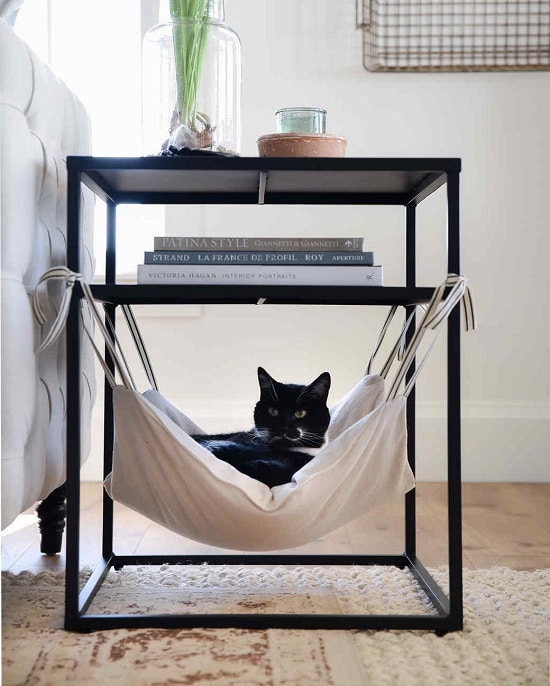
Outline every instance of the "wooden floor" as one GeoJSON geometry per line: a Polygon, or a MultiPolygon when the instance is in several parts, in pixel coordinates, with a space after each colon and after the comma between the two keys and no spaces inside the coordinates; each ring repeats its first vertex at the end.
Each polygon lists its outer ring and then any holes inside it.
{"type": "MultiPolygon", "coordinates": [[[[480,484],[464,484],[463,491],[463,520],[464,566],[472,568],[503,566],[521,570],[530,570],[550,567],[550,484],[480,484]]],[[[308,553],[351,553],[390,554],[403,552],[403,505],[398,503],[366,516],[312,544],[293,551],[308,553]]],[[[115,515],[115,552],[119,554],[187,554],[219,551],[190,541],[165,530],[126,508],[117,505],[115,515]]],[[[418,557],[427,567],[447,564],[446,527],[446,488],[444,484],[422,483],[417,486],[418,557]]],[[[36,518],[32,509],[19,517],[2,535],[2,569],[16,573],[24,571],[64,570],[64,550],[60,555],[48,557],[40,554],[36,518]]],[[[100,554],[101,484],[87,483],[82,485],[82,538],[81,565],[95,565],[100,554]]]]}

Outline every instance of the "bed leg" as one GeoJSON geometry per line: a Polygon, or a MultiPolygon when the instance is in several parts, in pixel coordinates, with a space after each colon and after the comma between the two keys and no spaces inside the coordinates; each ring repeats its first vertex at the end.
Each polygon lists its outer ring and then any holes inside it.
{"type": "Polygon", "coordinates": [[[39,528],[41,535],[41,552],[47,555],[55,555],[61,551],[63,534],[65,528],[66,506],[65,502],[66,498],[65,484],[52,491],[44,500],[42,500],[38,505],[36,510],[39,518],[39,528]]]}

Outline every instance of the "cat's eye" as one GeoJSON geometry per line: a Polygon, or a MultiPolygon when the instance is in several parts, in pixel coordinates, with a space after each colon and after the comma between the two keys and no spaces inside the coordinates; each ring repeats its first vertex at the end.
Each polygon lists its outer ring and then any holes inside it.
{"type": "Polygon", "coordinates": [[[294,416],[298,419],[304,418],[305,417],[307,413],[306,410],[302,409],[301,410],[297,410],[295,411],[294,416]]]}
{"type": "Polygon", "coordinates": [[[269,415],[273,417],[275,417],[279,415],[279,410],[273,407],[269,407],[268,410],[269,415]]]}

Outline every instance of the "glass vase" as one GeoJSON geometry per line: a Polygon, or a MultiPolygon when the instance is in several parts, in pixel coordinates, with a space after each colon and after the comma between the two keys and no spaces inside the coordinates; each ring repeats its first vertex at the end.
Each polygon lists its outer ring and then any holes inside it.
{"type": "Polygon", "coordinates": [[[225,22],[224,0],[170,0],[170,19],[155,26],[144,36],[142,56],[142,123],[144,154],[175,154],[191,150],[202,150],[237,155],[240,150],[240,136],[241,58],[239,37],[225,22]]]}

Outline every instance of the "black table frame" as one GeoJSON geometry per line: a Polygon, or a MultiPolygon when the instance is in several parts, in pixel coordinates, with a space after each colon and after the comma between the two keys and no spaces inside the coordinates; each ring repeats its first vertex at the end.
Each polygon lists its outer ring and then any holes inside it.
{"type": "MultiPolygon", "coordinates": [[[[434,289],[416,287],[416,206],[444,183],[447,188],[447,272],[460,274],[459,192],[460,158],[403,158],[287,159],[204,157],[171,157],[116,158],[68,157],[68,267],[80,272],[81,237],[80,218],[82,183],[107,203],[106,283],[92,288],[95,297],[104,302],[113,322],[116,307],[122,304],[255,303],[264,298],[266,303],[383,305],[398,304],[408,308],[428,301],[434,289]],[[116,285],[116,205],[134,203],[318,204],[404,205],[406,212],[406,280],[404,287],[186,286],[116,285]]],[[[84,588],[79,590],[80,554],[80,332],[79,309],[82,292],[75,286],[67,326],[67,537],[65,629],[85,631],[125,627],[200,627],[366,629],[429,629],[441,634],[463,628],[461,492],[460,375],[460,313],[456,307],[447,324],[447,457],[449,594],[445,593],[416,556],[416,490],[405,495],[405,550],[402,555],[309,555],[253,554],[122,556],[113,551],[113,502],[104,492],[103,513],[102,556],[84,588]],[[129,565],[204,564],[218,565],[381,565],[408,568],[435,609],[435,614],[411,615],[242,614],[94,614],[87,611],[109,571],[129,565]]],[[[113,435],[112,394],[106,383],[104,475],[111,471],[113,435]]],[[[415,471],[415,391],[408,398],[407,413],[409,462],[415,471]]]]}

